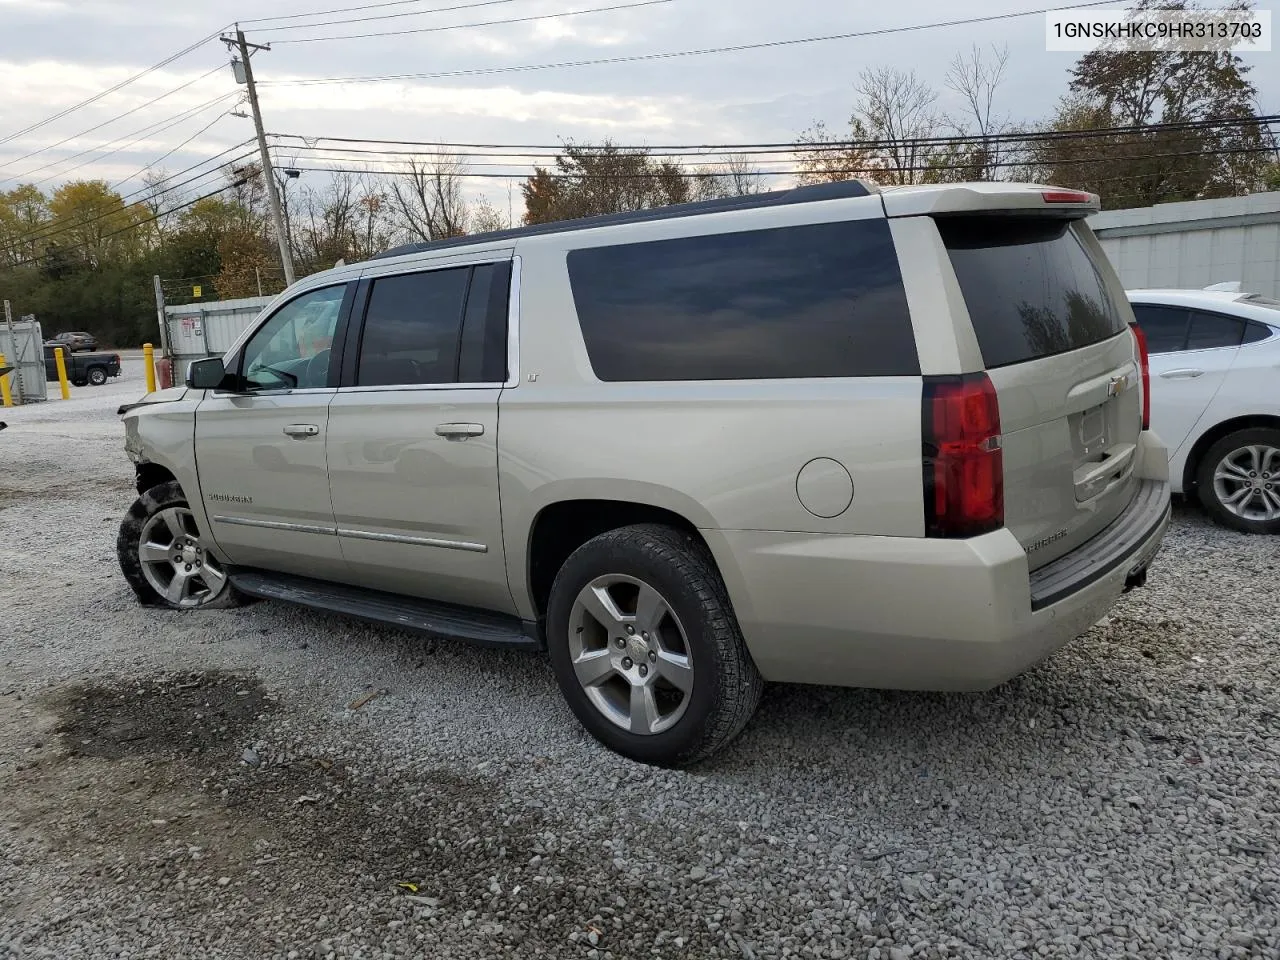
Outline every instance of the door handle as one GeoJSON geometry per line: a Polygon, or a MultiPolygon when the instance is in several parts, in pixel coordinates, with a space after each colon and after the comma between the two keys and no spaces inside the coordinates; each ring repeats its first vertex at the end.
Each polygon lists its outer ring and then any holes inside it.
{"type": "Polygon", "coordinates": [[[1164,379],[1193,379],[1201,376],[1205,373],[1203,370],[1191,368],[1183,368],[1163,372],[1158,375],[1164,379]]]}
{"type": "Polygon", "coordinates": [[[447,423],[436,426],[435,433],[439,436],[454,440],[464,440],[470,437],[482,436],[484,432],[484,425],[476,423],[447,423]]]}
{"type": "Polygon", "coordinates": [[[317,436],[320,431],[319,426],[314,424],[290,424],[283,427],[283,433],[293,438],[298,439],[317,436]]]}

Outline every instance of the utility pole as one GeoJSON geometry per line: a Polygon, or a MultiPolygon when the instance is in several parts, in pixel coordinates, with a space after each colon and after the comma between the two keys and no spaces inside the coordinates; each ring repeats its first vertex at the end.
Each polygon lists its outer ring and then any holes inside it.
{"type": "MultiPolygon", "coordinates": [[[[262,171],[266,186],[274,228],[277,236],[286,286],[294,282],[294,268],[287,234],[285,228],[280,200],[268,150],[250,58],[250,47],[256,50],[269,50],[269,47],[248,43],[242,30],[237,27],[234,41],[239,50],[244,77],[259,146],[262,171]]],[[[223,38],[229,45],[233,41],[223,38]]]]}

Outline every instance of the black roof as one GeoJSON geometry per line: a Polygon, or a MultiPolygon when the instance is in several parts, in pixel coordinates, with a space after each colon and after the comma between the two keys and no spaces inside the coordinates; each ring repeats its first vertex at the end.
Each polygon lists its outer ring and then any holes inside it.
{"type": "Polygon", "coordinates": [[[427,242],[422,242],[395,247],[373,257],[378,259],[525,237],[571,232],[599,227],[680,218],[724,211],[796,204],[829,200],[869,196],[871,192],[865,184],[855,179],[756,194],[678,204],[648,209],[533,225],[524,227],[427,242]]]}

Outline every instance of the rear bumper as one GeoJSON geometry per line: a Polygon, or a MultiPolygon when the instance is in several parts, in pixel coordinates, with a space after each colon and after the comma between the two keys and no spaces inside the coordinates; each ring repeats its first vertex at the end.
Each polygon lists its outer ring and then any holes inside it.
{"type": "Polygon", "coordinates": [[[1146,568],[1159,549],[1170,518],[1170,486],[1164,478],[1144,480],[1129,507],[1114,523],[1076,551],[1031,575],[1025,551],[1007,529],[967,540],[809,535],[752,531],[703,531],[723,573],[749,648],[765,680],[921,690],[983,690],[1021,673],[1085,631],[1105,615],[1120,594],[1145,579],[1146,568]]]}

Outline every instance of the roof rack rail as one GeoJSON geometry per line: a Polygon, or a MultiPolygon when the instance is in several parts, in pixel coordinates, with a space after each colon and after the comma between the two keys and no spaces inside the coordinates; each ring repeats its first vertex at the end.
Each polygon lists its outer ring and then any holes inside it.
{"type": "Polygon", "coordinates": [[[373,256],[375,260],[423,252],[543,235],[570,232],[608,226],[673,219],[720,212],[869,196],[880,189],[869,182],[858,180],[846,180],[756,194],[684,203],[635,211],[553,222],[459,237],[399,246],[373,256]]]}

